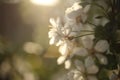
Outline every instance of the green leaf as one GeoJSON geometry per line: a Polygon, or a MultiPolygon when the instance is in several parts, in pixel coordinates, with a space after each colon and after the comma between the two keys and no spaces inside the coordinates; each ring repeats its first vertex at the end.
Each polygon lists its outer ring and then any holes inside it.
{"type": "Polygon", "coordinates": [[[120,53],[120,48],[119,50],[120,46],[120,43],[113,43],[110,47],[112,52],[116,53],[120,53]]]}
{"type": "Polygon", "coordinates": [[[104,27],[102,26],[97,26],[95,29],[95,36],[96,40],[105,39],[106,39],[106,35],[104,31],[104,27]]]}
{"type": "Polygon", "coordinates": [[[100,69],[100,70],[98,74],[99,75],[97,75],[99,80],[109,80],[109,78],[107,74],[107,70],[105,69],[100,69]]]}
{"type": "Polygon", "coordinates": [[[117,64],[118,64],[116,56],[113,54],[107,54],[106,56],[108,60],[108,64],[104,67],[107,69],[112,70],[117,69],[117,64]]]}

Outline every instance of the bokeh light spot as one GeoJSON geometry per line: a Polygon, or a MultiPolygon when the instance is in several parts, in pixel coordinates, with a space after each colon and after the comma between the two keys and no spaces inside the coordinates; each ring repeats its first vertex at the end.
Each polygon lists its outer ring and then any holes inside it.
{"type": "Polygon", "coordinates": [[[31,2],[37,5],[49,6],[53,6],[57,4],[59,0],[31,0],[31,2]]]}

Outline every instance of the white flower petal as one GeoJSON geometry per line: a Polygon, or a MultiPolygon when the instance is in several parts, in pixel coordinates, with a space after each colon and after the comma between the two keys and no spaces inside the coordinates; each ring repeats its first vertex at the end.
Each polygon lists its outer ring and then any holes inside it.
{"type": "Polygon", "coordinates": [[[61,21],[59,17],[58,17],[56,21],[57,24],[57,28],[59,25],[59,27],[63,26],[61,24],[61,21]]]}
{"type": "Polygon", "coordinates": [[[48,33],[49,38],[53,37],[54,36],[58,35],[57,30],[56,28],[54,28],[50,29],[50,31],[48,33]]]}
{"type": "Polygon", "coordinates": [[[92,56],[88,56],[85,60],[85,66],[87,67],[91,67],[89,66],[94,65],[94,60],[92,56]]]}
{"type": "Polygon", "coordinates": [[[63,33],[66,37],[67,36],[69,35],[71,31],[71,27],[65,27],[63,33]]]}
{"type": "Polygon", "coordinates": [[[74,73],[73,79],[76,80],[81,76],[83,76],[81,72],[77,70],[75,70],[74,73]]]}
{"type": "Polygon", "coordinates": [[[87,13],[89,10],[90,9],[90,5],[89,5],[85,6],[85,7],[83,11],[85,13],[87,13]]]}
{"type": "Polygon", "coordinates": [[[55,44],[59,42],[60,38],[59,36],[54,36],[50,39],[49,44],[51,45],[55,44]]]}
{"type": "Polygon", "coordinates": [[[76,24],[76,20],[72,19],[71,19],[67,16],[65,16],[66,23],[70,25],[72,25],[76,24]]]}
{"type": "Polygon", "coordinates": [[[88,56],[85,60],[85,65],[87,72],[87,73],[92,74],[96,74],[99,70],[99,69],[95,64],[93,58],[94,57],[88,56]]]}
{"type": "Polygon", "coordinates": [[[98,59],[100,63],[105,65],[109,63],[108,62],[107,57],[101,54],[96,54],[98,53],[95,54],[98,59]]]}
{"type": "Polygon", "coordinates": [[[75,19],[80,15],[80,11],[72,11],[71,13],[67,13],[66,16],[71,19],[75,19]]]}
{"type": "Polygon", "coordinates": [[[52,27],[56,27],[56,23],[54,19],[53,18],[49,18],[51,19],[49,20],[52,26],[52,27]]]}
{"type": "Polygon", "coordinates": [[[86,13],[82,13],[81,15],[81,19],[83,23],[87,20],[87,16],[88,17],[86,13]]]}
{"type": "Polygon", "coordinates": [[[88,53],[86,49],[84,48],[76,47],[73,49],[73,53],[72,54],[84,57],[88,55],[88,53]]]}
{"type": "Polygon", "coordinates": [[[54,37],[50,39],[49,44],[52,45],[55,43],[55,37],[54,37]]]}
{"type": "Polygon", "coordinates": [[[107,40],[100,40],[96,43],[95,48],[95,50],[99,52],[104,52],[108,50],[109,48],[109,44],[107,40]]]}
{"type": "Polygon", "coordinates": [[[73,4],[72,8],[75,10],[83,9],[82,8],[82,6],[78,4],[81,2],[77,2],[73,4]]]}
{"type": "Polygon", "coordinates": [[[84,73],[85,71],[85,67],[82,61],[78,60],[74,60],[76,61],[74,62],[76,67],[79,71],[84,73]]]}
{"type": "Polygon", "coordinates": [[[90,37],[86,36],[85,36],[81,38],[82,40],[83,46],[88,49],[92,49],[93,45],[93,41],[90,37]]]}
{"type": "Polygon", "coordinates": [[[64,55],[68,54],[69,51],[67,43],[65,43],[59,47],[59,52],[62,54],[60,55],[64,55]]]}
{"type": "Polygon", "coordinates": [[[64,41],[60,40],[56,43],[56,46],[59,46],[63,44],[63,42],[64,41]]]}
{"type": "Polygon", "coordinates": [[[70,69],[71,65],[71,60],[66,60],[65,63],[65,69],[70,69]]]}
{"type": "Polygon", "coordinates": [[[73,32],[77,32],[78,33],[79,32],[80,34],[80,30],[83,28],[83,24],[79,23],[80,24],[74,24],[74,26],[72,26],[72,30],[73,32]]]}
{"type": "Polygon", "coordinates": [[[83,77],[85,76],[79,76],[77,80],[87,80],[83,77]]]}
{"type": "Polygon", "coordinates": [[[81,7],[78,3],[74,3],[76,4],[73,4],[73,6],[69,8],[67,8],[65,12],[67,17],[71,19],[74,19],[79,16],[82,11],[81,12],[82,7],[82,5],[81,7]]]}
{"type": "Polygon", "coordinates": [[[96,74],[99,70],[99,69],[96,65],[92,65],[86,69],[87,71],[87,73],[92,74],[96,74]]]}
{"type": "Polygon", "coordinates": [[[63,64],[66,59],[66,56],[60,56],[57,60],[58,65],[63,64]]]}
{"type": "Polygon", "coordinates": [[[98,80],[96,76],[87,76],[88,80],[98,80]]]}

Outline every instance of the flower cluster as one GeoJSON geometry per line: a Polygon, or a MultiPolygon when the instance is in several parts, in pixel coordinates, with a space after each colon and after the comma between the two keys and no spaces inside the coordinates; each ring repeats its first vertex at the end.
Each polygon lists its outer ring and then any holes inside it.
{"type": "MultiPolygon", "coordinates": [[[[112,32],[109,34],[107,33],[106,32],[110,30],[111,28],[110,26],[110,29],[108,28],[111,24],[110,25],[110,21],[107,21],[104,26],[106,27],[97,26],[93,24],[89,23],[88,18],[88,14],[91,7],[91,5],[89,4],[83,7],[84,6],[81,6],[79,2],[77,2],[73,4],[72,7],[66,9],[65,12],[65,19],[63,20],[59,18],[56,19],[58,20],[54,20],[52,17],[50,20],[51,26],[50,30],[48,34],[50,39],[50,45],[54,45],[53,44],[59,47],[59,51],[61,55],[57,60],[57,62],[59,65],[64,63],[66,69],[74,68],[77,70],[73,70],[72,73],[75,73],[71,76],[73,76],[73,79],[71,80],[99,80],[99,78],[98,77],[101,71],[102,67],[104,67],[107,65],[114,67],[114,64],[111,64],[109,59],[112,55],[113,58],[113,53],[111,56],[111,45],[113,45],[113,44],[111,41],[113,40],[109,38],[113,38],[110,34],[114,34],[112,32]],[[105,36],[104,33],[106,34],[105,36]]],[[[102,17],[100,16],[96,17],[98,18],[102,17]]],[[[116,64],[115,65],[116,67],[116,64]]]]}
{"type": "Polygon", "coordinates": [[[71,7],[66,9],[65,14],[65,19],[63,23],[60,19],[59,17],[55,22],[55,20],[51,18],[50,21],[51,25],[52,25],[50,30],[48,34],[50,39],[50,43],[51,45],[54,44],[57,46],[59,46],[59,51],[61,54],[61,55],[58,59],[57,61],[59,65],[60,64],[61,64],[65,62],[66,65],[67,63],[66,68],[70,67],[68,65],[68,64],[71,65],[70,62],[71,64],[70,60],[67,60],[67,59],[71,54],[75,46],[76,48],[77,44],[77,40],[76,37],[78,37],[81,31],[90,28],[89,30],[92,29],[88,26],[86,27],[83,23],[86,21],[87,17],[87,13],[90,7],[91,6],[86,6],[85,8],[81,8],[83,7],[78,4],[80,3],[76,3],[71,7]]]}

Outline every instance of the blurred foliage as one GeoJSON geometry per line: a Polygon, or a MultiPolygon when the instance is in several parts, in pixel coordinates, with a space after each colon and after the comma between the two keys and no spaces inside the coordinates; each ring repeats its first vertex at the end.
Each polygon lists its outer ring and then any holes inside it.
{"type": "Polygon", "coordinates": [[[49,20],[50,16],[55,17],[63,14],[62,10],[64,10],[64,6],[61,6],[64,1],[62,1],[57,5],[52,7],[42,6],[35,5],[31,3],[27,0],[19,3],[11,3],[13,2],[7,3],[7,0],[0,0],[0,45],[0,80],[57,80],[59,72],[62,74],[65,72],[61,73],[60,68],[62,67],[57,65],[56,59],[58,56],[59,55],[56,47],[52,46],[49,47],[48,40],[48,30],[49,20]]]}
{"type": "MultiPolygon", "coordinates": [[[[23,51],[22,47],[15,48],[16,46],[11,45],[6,41],[1,38],[0,43],[1,43],[0,46],[1,47],[0,54],[0,80],[50,80],[50,79],[54,73],[58,71],[59,69],[59,68],[56,63],[56,59],[51,58],[47,58],[40,56],[42,55],[37,55],[33,53],[34,54],[29,54],[24,51],[23,51]]],[[[41,54],[46,52],[43,51],[41,54]]]]}

